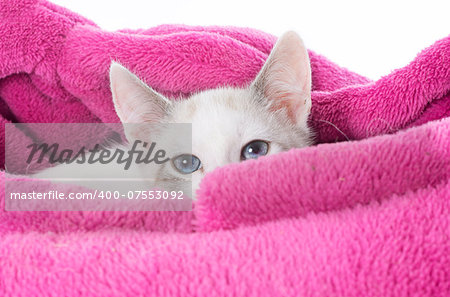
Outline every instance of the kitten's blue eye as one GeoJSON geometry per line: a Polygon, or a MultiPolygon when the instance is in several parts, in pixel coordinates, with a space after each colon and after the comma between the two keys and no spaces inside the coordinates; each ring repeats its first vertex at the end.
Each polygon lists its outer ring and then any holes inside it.
{"type": "Polygon", "coordinates": [[[189,154],[183,154],[172,159],[172,163],[175,169],[181,173],[184,174],[188,174],[192,173],[196,171],[201,167],[201,163],[200,159],[193,155],[189,154]]]}
{"type": "Polygon", "coordinates": [[[251,142],[250,142],[242,148],[241,155],[241,160],[254,159],[258,158],[258,157],[266,155],[268,153],[269,145],[267,142],[260,140],[255,140],[251,142]]]}

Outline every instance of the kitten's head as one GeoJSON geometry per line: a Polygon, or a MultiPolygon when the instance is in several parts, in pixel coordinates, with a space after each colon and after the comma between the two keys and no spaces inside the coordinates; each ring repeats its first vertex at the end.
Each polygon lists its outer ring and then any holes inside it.
{"type": "Polygon", "coordinates": [[[167,166],[163,175],[181,178],[188,176],[192,178],[193,187],[195,191],[204,175],[219,166],[272,154],[298,147],[311,145],[311,133],[307,123],[311,107],[311,70],[307,51],[298,35],[293,32],[286,32],[277,42],[263,67],[253,82],[247,88],[221,88],[204,91],[194,95],[185,100],[175,102],[169,100],[149,87],[128,70],[116,63],[112,63],[110,71],[111,88],[116,111],[122,123],[192,123],[192,155],[172,156],[172,166],[167,166]]]}

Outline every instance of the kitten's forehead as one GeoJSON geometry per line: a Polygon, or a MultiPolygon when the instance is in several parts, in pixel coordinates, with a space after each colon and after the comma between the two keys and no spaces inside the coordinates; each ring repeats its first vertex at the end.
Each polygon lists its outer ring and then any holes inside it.
{"type": "Polygon", "coordinates": [[[224,132],[233,132],[237,126],[244,124],[257,115],[261,113],[253,97],[253,93],[247,89],[242,89],[225,88],[221,89],[210,90],[193,95],[187,100],[181,101],[176,104],[172,114],[174,120],[178,122],[183,122],[192,123],[194,129],[204,132],[210,130],[217,132],[217,128],[224,132]]]}
{"type": "Polygon", "coordinates": [[[217,115],[223,112],[223,110],[228,110],[239,111],[251,109],[254,105],[253,95],[251,91],[247,89],[221,88],[217,89],[209,90],[196,94],[195,94],[188,99],[177,103],[173,116],[178,119],[182,119],[187,122],[191,122],[197,118],[200,114],[211,113],[217,115]]]}

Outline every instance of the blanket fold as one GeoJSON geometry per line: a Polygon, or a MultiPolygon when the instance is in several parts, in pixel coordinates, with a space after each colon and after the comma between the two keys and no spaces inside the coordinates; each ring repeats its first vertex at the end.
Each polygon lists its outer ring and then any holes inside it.
{"type": "Polygon", "coordinates": [[[395,196],[381,204],[374,202],[367,206],[319,215],[310,215],[303,219],[286,219],[256,226],[218,232],[186,234],[173,233],[165,234],[124,229],[113,229],[94,232],[68,232],[60,234],[31,232],[27,233],[14,232],[3,235],[0,244],[1,277],[0,289],[4,296],[33,296],[38,292],[43,296],[267,296],[437,296],[446,297],[450,291],[450,253],[449,238],[450,216],[448,198],[450,194],[450,185],[447,181],[439,185],[395,196]]]}
{"type": "Polygon", "coordinates": [[[239,226],[252,225],[282,217],[294,217],[303,216],[310,212],[324,212],[382,200],[390,197],[394,194],[401,195],[408,191],[413,191],[444,182],[450,178],[450,118],[391,135],[371,138],[358,142],[345,142],[331,145],[325,144],[280,154],[263,162],[251,162],[216,170],[202,181],[199,197],[206,197],[198,201],[197,208],[198,229],[206,231],[231,228],[239,226]],[[245,189],[239,188],[240,180],[245,180],[245,189]]]}
{"type": "MultiPolygon", "coordinates": [[[[204,177],[197,196],[198,200],[192,212],[5,212],[5,172],[0,173],[0,296],[13,296],[86,296],[235,296],[446,296],[450,295],[450,67],[450,35],[424,49],[411,63],[375,81],[345,69],[310,50],[312,74],[312,112],[310,120],[318,145],[220,168],[204,177]]],[[[0,5],[0,166],[4,171],[5,123],[102,123],[117,122],[109,90],[108,69],[112,60],[123,63],[157,90],[175,100],[201,90],[227,85],[244,86],[252,81],[267,57],[276,39],[273,35],[249,28],[166,25],[148,29],[107,32],[82,16],[44,0],[2,0],[0,5]]],[[[27,143],[40,136],[17,132],[15,139],[8,139],[8,145],[27,143]]],[[[68,185],[41,184],[31,189],[74,191],[68,185]]],[[[6,168],[11,172],[26,172],[26,168],[6,168]]]]}

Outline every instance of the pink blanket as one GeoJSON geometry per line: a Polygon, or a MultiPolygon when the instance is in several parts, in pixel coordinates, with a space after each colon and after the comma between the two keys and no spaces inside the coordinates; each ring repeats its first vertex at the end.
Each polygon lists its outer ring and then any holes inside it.
{"type": "MultiPolygon", "coordinates": [[[[311,123],[316,131],[319,145],[220,168],[208,175],[201,184],[195,209],[191,212],[9,212],[0,210],[0,296],[450,296],[450,36],[424,50],[408,65],[376,81],[371,81],[338,66],[310,50],[313,82],[311,123]]],[[[162,26],[145,30],[106,32],[81,16],[43,0],[1,0],[0,5],[0,155],[4,169],[4,122],[114,122],[118,120],[113,110],[107,72],[111,59],[125,64],[159,91],[174,98],[200,90],[223,85],[241,86],[250,82],[261,67],[276,38],[257,30],[223,27],[162,26]]],[[[40,184],[36,188],[71,190],[67,186],[40,184]]],[[[4,205],[4,176],[2,172],[0,203],[4,205]]],[[[31,136],[24,134],[14,141],[24,141],[31,136]]]]}

